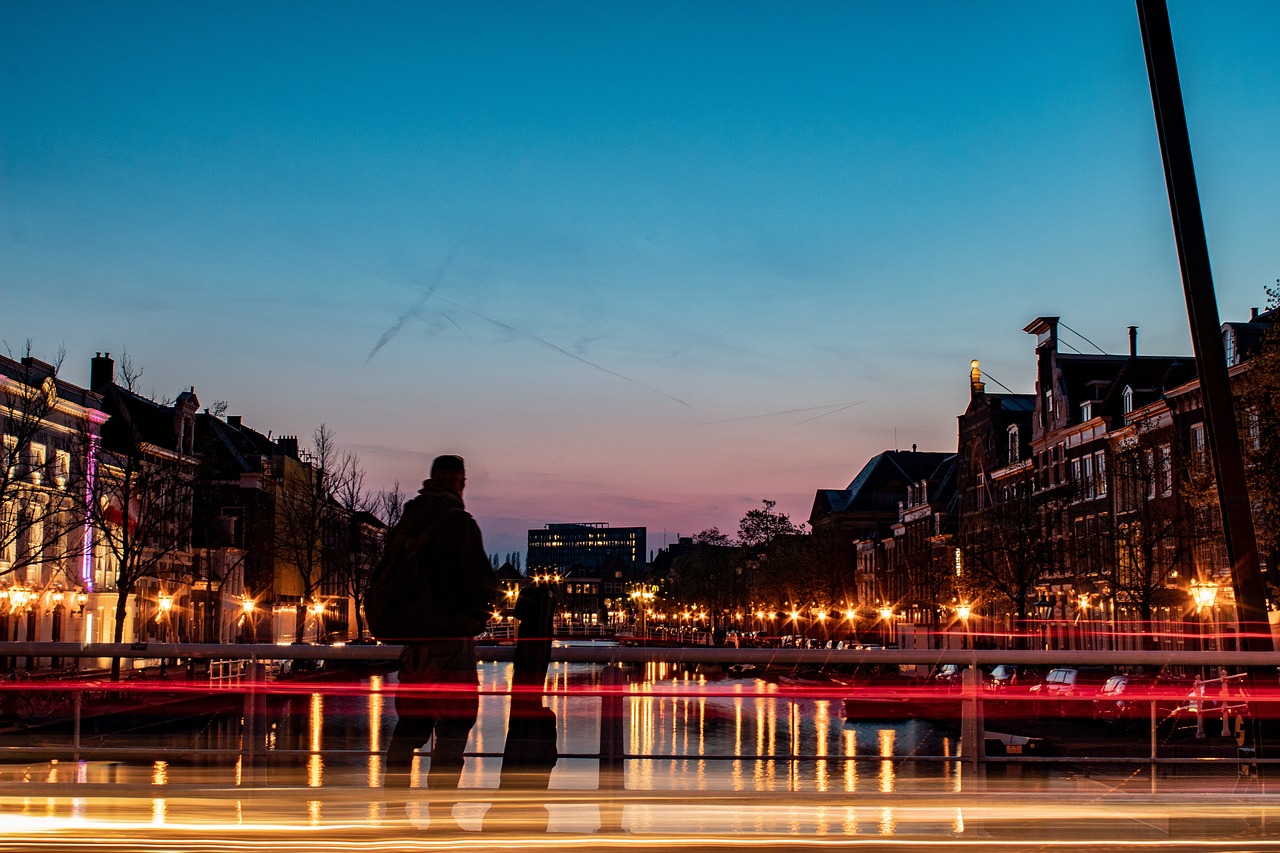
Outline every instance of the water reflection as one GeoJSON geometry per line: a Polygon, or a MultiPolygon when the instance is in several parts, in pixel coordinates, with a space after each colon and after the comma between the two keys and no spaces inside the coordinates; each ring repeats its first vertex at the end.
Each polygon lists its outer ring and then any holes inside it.
{"type": "MultiPolygon", "coordinates": [[[[645,790],[869,792],[894,793],[908,781],[923,783],[935,791],[960,791],[959,762],[903,760],[912,756],[955,756],[955,738],[918,721],[884,726],[845,723],[838,699],[788,696],[774,684],[757,678],[721,677],[655,661],[635,670],[623,706],[623,746],[634,758],[625,762],[627,788],[645,790]]],[[[384,733],[394,725],[394,706],[385,693],[396,677],[375,675],[356,683],[329,683],[298,693],[219,694],[181,713],[154,713],[138,724],[85,720],[85,748],[155,748],[169,752],[158,762],[153,751],[144,764],[127,755],[76,773],[113,776],[133,766],[136,782],[144,765],[152,786],[165,786],[175,766],[209,768],[231,785],[288,784],[315,790],[333,786],[380,787],[383,770],[384,733]]],[[[559,721],[556,747],[562,757],[551,776],[552,788],[595,790],[598,786],[602,666],[559,662],[549,668],[547,704],[559,721]]],[[[479,667],[482,692],[479,719],[472,732],[467,759],[462,782],[463,788],[497,788],[506,733],[512,665],[486,662],[479,667]]],[[[49,782],[70,782],[71,769],[52,763],[38,769],[49,782]]],[[[31,768],[0,767],[0,778],[30,780],[31,768]]],[[[421,788],[428,757],[415,760],[412,784],[421,788]]],[[[320,821],[320,800],[308,801],[309,818],[320,821]]],[[[860,817],[851,813],[831,816],[834,825],[860,817]]],[[[166,809],[157,803],[154,817],[164,821],[166,809]]]]}
{"type": "Polygon", "coordinates": [[[952,756],[954,739],[918,721],[881,726],[845,723],[838,700],[784,695],[774,684],[758,679],[709,679],[703,675],[651,668],[645,671],[666,677],[633,688],[652,690],[655,695],[630,699],[626,751],[637,758],[628,763],[628,787],[709,790],[801,790],[858,792],[862,779],[858,762],[875,762],[874,791],[891,794],[899,788],[900,774],[952,784],[960,769],[945,761],[913,763],[902,760],[909,756],[952,756]],[[732,757],[727,761],[714,760],[713,756],[732,757]]]}

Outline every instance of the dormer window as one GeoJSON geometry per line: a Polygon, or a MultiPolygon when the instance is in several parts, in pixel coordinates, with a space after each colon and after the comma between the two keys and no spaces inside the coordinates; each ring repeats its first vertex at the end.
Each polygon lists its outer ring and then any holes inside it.
{"type": "Polygon", "coordinates": [[[1227,366],[1236,366],[1239,362],[1239,356],[1236,346],[1236,336],[1234,330],[1229,327],[1223,333],[1226,362],[1227,366]]]}
{"type": "Polygon", "coordinates": [[[1012,425],[1008,427],[1007,436],[1007,451],[1008,463],[1012,464],[1020,461],[1020,435],[1018,425],[1012,425]]]}
{"type": "Polygon", "coordinates": [[[1092,401],[1086,401],[1081,404],[1081,422],[1087,422],[1093,418],[1092,405],[1093,405],[1092,401]]]}
{"type": "Polygon", "coordinates": [[[1122,398],[1122,410],[1124,415],[1130,415],[1134,408],[1134,396],[1132,386],[1126,386],[1123,391],[1122,398]]]}

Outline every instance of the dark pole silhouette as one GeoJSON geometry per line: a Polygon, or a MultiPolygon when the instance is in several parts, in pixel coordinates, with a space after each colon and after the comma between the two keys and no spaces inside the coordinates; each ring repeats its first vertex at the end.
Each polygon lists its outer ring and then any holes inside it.
{"type": "MultiPolygon", "coordinates": [[[[536,584],[521,591],[513,612],[518,622],[509,722],[500,777],[500,788],[504,790],[544,791],[548,788],[551,774],[558,759],[556,717],[553,711],[543,705],[545,682],[551,655],[554,604],[550,585],[536,584]]],[[[532,829],[534,822],[534,808],[519,808],[510,813],[517,822],[516,829],[532,829]]],[[[548,815],[539,803],[537,823],[545,829],[548,815]]]]}
{"type": "Polygon", "coordinates": [[[1142,35],[1191,332],[1203,397],[1208,444],[1211,450],[1220,503],[1227,556],[1230,563],[1243,651],[1273,651],[1273,645],[1266,608],[1266,593],[1260,567],[1238,429],[1234,411],[1207,246],[1166,3],[1162,0],[1136,0],[1142,35]]]}

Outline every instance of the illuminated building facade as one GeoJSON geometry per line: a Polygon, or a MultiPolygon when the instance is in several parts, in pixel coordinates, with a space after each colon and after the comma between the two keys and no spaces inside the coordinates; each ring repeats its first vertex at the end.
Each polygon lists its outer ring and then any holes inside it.
{"type": "Polygon", "coordinates": [[[633,572],[644,565],[646,550],[646,527],[611,527],[606,523],[593,523],[549,524],[543,528],[528,531],[527,571],[530,575],[548,572],[567,574],[572,567],[579,566],[589,571],[597,571],[615,560],[619,560],[633,572]]]}

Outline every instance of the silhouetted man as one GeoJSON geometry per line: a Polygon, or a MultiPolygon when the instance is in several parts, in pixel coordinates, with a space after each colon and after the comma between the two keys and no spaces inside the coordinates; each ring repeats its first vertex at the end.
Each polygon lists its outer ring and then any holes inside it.
{"type": "Polygon", "coordinates": [[[414,549],[421,575],[421,628],[413,639],[407,640],[400,659],[399,681],[402,687],[394,699],[398,718],[388,746],[385,788],[408,789],[415,750],[435,736],[425,786],[438,789],[457,788],[464,763],[463,752],[478,712],[478,677],[475,659],[475,636],[483,629],[500,585],[483,548],[479,525],[464,508],[465,465],[459,456],[439,456],[417,497],[405,504],[403,516],[389,534],[386,549],[414,549]]]}

